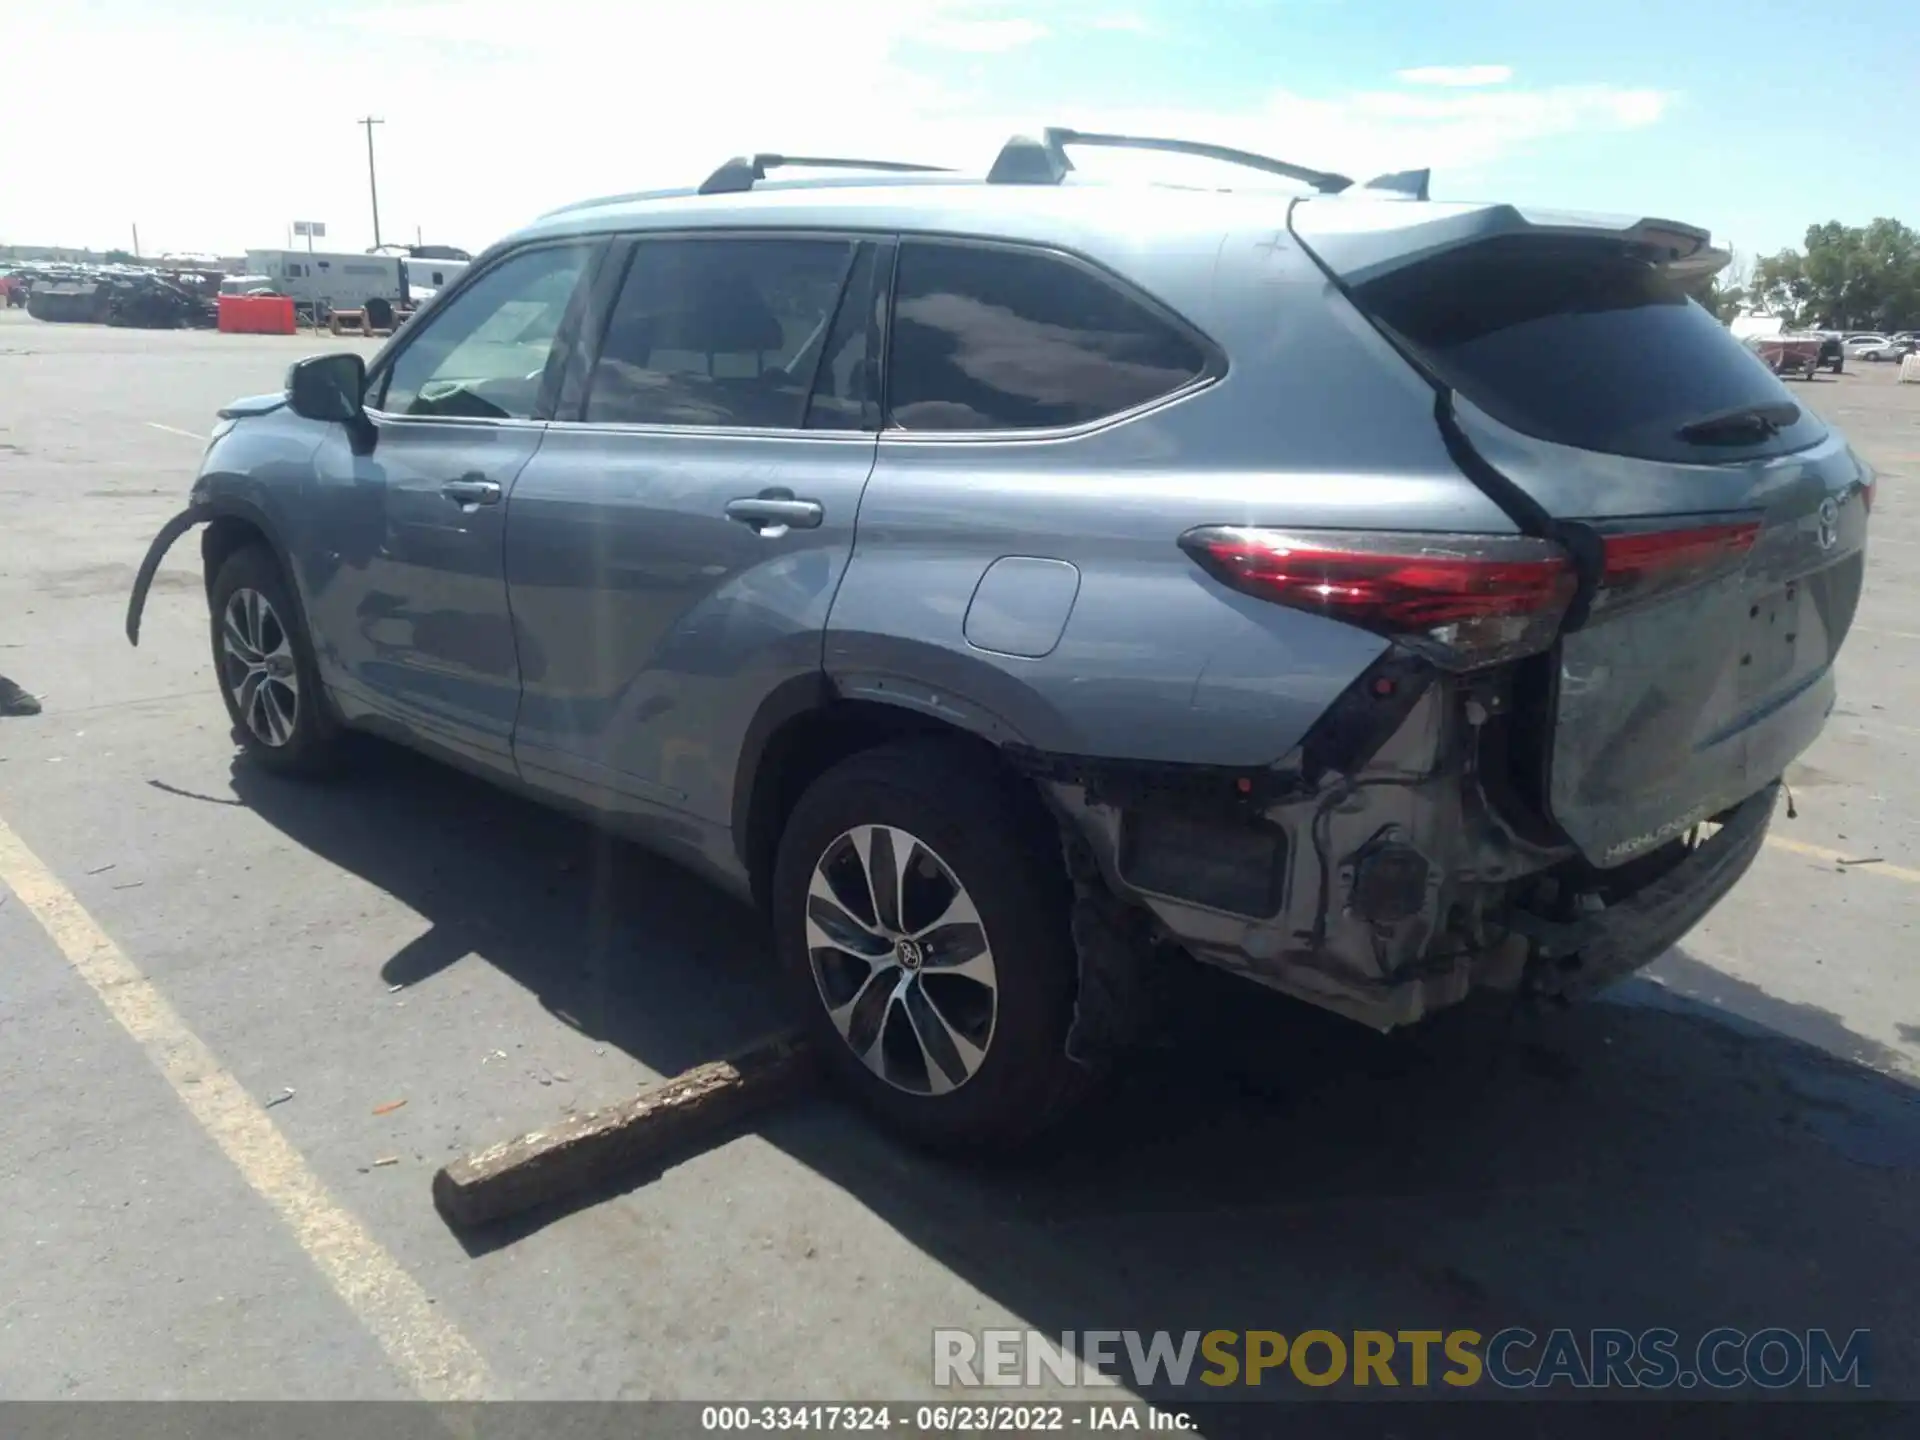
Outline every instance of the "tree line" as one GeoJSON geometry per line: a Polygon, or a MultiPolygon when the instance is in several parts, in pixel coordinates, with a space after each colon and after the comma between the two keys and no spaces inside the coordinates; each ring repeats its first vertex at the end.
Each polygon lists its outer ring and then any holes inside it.
{"type": "Polygon", "coordinates": [[[1920,328],[1920,232],[1892,218],[1878,218],[1863,226],[1846,226],[1835,220],[1808,227],[1802,249],[1786,249],[1745,264],[1738,260],[1716,277],[1701,301],[1720,318],[1727,321],[1747,309],[1779,316],[1790,326],[1834,330],[1898,331],[1920,328]]]}

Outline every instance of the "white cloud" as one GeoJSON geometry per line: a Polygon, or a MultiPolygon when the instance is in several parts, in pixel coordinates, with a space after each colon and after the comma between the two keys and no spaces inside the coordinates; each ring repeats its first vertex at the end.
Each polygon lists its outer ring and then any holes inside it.
{"type": "Polygon", "coordinates": [[[1511,67],[1503,65],[1462,65],[1417,67],[1398,71],[1398,78],[1409,84],[1449,87],[1478,87],[1504,84],[1511,80],[1513,73],[1511,67]]]}
{"type": "MultiPolygon", "coordinates": [[[[383,236],[481,246],[547,209],[591,195],[696,183],[727,156],[759,150],[867,154],[983,169],[1007,135],[1052,123],[1211,140],[1358,175],[1432,164],[1439,192],[1458,195],[1473,169],[1566,134],[1644,127],[1661,119],[1670,98],[1659,91],[1605,85],[1451,90],[1380,87],[1327,98],[1280,91],[1247,108],[1119,103],[1063,113],[1043,90],[990,106],[963,88],[976,61],[930,51],[930,45],[988,54],[1037,39],[1043,22],[982,0],[819,0],[805,7],[764,0],[703,0],[675,9],[670,27],[627,0],[542,0],[533,23],[524,0],[435,0],[340,11],[309,7],[306,20],[240,20],[231,9],[175,0],[162,19],[133,0],[94,0],[126,7],[114,26],[47,5],[7,19],[13,54],[88,54],[85,85],[59,66],[11,66],[0,89],[0,135],[55,136],[59,140],[10,146],[0,196],[0,242],[119,245],[135,222],[148,250],[233,250],[281,244],[290,219],[322,220],[339,249],[371,244],[361,115],[384,116],[377,138],[383,236]],[[181,74],[218,76],[218,83],[180,85],[181,74]]],[[[1075,158],[1091,174],[1191,178],[1196,161],[1088,152],[1075,158]]],[[[1072,23],[1098,25],[1101,12],[1089,6],[1072,23]]]]}
{"type": "Polygon", "coordinates": [[[1155,27],[1150,21],[1140,15],[1124,13],[1096,17],[1092,22],[1093,28],[1100,31],[1130,33],[1140,35],[1147,35],[1155,33],[1155,27]]]}
{"type": "Polygon", "coordinates": [[[978,54],[1000,53],[1020,48],[1046,38],[1050,32],[1045,24],[1029,18],[1003,18],[999,19],[959,19],[935,21],[910,36],[915,42],[935,48],[978,54]]]}

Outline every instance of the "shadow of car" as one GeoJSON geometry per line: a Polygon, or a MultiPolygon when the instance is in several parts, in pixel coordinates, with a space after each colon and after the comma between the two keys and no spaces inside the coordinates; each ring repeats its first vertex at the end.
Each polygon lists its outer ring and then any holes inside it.
{"type": "MultiPolygon", "coordinates": [[[[1786,1005],[1694,961],[1680,949],[1600,1003],[1532,1017],[1464,1008],[1423,1029],[1384,1036],[1198,966],[1170,990],[1161,1042],[1137,1054],[1082,1119],[1016,1165],[968,1166],[905,1149],[829,1098],[810,1100],[760,1120],[759,1134],[890,1222],[921,1251],[1038,1331],[1395,1328],[1666,1326],[1695,1337],[1718,1325],[1872,1330],[1874,1396],[1912,1398],[1920,1383],[1920,1253],[1911,1237],[1920,1191],[1920,1097],[1887,1069],[1894,1059],[1820,1011],[1786,1005]]],[[[784,1011],[759,918],[667,864],[556,814],[371,740],[351,780],[316,789],[235,762],[234,793],[285,836],[393,896],[430,923],[427,932],[378,964],[386,982],[420,986],[471,954],[500,969],[550,1010],[658,1072],[672,1073],[765,1031],[784,1011]]],[[[461,1238],[473,1253],[507,1245],[592,1203],[620,1203],[618,1186],[461,1238]]],[[[1154,1399],[1219,1398],[1194,1382],[1154,1399]]]]}

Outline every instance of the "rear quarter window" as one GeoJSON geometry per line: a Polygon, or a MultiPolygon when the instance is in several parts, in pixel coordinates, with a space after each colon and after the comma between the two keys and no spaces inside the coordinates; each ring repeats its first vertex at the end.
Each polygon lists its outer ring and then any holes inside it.
{"type": "Polygon", "coordinates": [[[1699,463],[1783,453],[1819,442],[1827,429],[1804,405],[1798,419],[1762,442],[1733,446],[1692,442],[1678,432],[1705,419],[1753,407],[1797,404],[1796,398],[1756,355],[1656,268],[1611,243],[1512,236],[1481,242],[1392,272],[1356,288],[1354,300],[1444,383],[1515,430],[1568,446],[1638,458],[1699,463]]]}
{"type": "Polygon", "coordinates": [[[905,431],[1031,430],[1070,427],[1115,415],[1183,389],[1206,374],[1210,360],[1200,341],[1167,316],[1077,262],[1046,252],[933,241],[903,242],[896,273],[888,381],[889,425],[905,431]]]}

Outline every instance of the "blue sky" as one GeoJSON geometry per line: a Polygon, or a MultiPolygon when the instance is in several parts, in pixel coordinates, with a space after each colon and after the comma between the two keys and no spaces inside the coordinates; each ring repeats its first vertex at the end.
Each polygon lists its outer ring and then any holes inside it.
{"type": "Polygon", "coordinates": [[[1920,93],[1920,12],[1910,0],[1537,3],[1467,0],[1441,5],[1368,0],[585,0],[72,0],[8,15],[11,56],[87,56],[86,63],[8,63],[0,78],[0,129],[9,163],[0,186],[0,242],[116,245],[137,221],[146,250],[226,250],[282,243],[288,220],[321,219],[342,249],[372,242],[360,114],[377,113],[384,235],[480,246],[541,210],[587,194],[693,181],[730,152],[765,148],[849,150],[980,166],[1005,134],[1051,122],[1204,138],[1354,172],[1432,164],[1435,195],[1666,215],[1699,223],[1745,253],[1796,244],[1808,222],[1892,214],[1920,224],[1920,163],[1913,158],[1912,97],[1920,93]]]}

